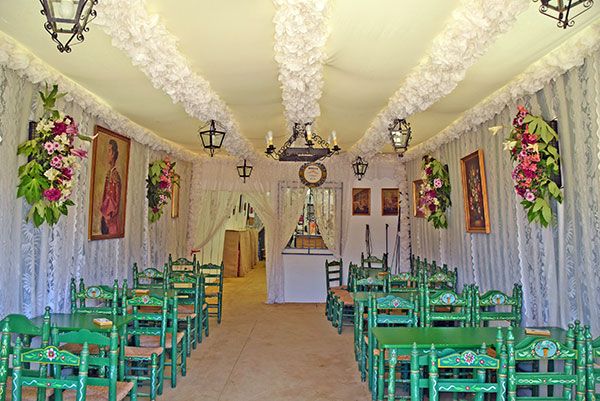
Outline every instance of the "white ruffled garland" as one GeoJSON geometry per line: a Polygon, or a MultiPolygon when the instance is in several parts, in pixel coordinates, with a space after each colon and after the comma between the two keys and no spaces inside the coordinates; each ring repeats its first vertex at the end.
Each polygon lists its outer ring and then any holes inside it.
{"type": "Polygon", "coordinates": [[[461,5],[452,14],[452,18],[441,34],[436,37],[429,52],[410,73],[405,81],[389,100],[388,104],[376,117],[363,137],[350,149],[353,154],[369,157],[379,151],[388,141],[388,124],[395,118],[406,118],[415,113],[426,109],[444,96],[453,91],[459,82],[463,80],[467,69],[476,62],[501,33],[506,32],[514,23],[518,15],[528,7],[528,2],[521,0],[462,0],[461,5]]]}
{"type": "Polygon", "coordinates": [[[405,161],[411,160],[431,152],[441,146],[459,137],[465,133],[492,119],[508,105],[514,104],[524,96],[532,94],[540,90],[550,81],[565,73],[571,68],[582,65],[586,57],[600,52],[600,20],[588,27],[536,62],[531,65],[523,72],[506,85],[495,92],[466,112],[458,119],[434,137],[410,149],[406,154],[405,161]]]}
{"type": "Polygon", "coordinates": [[[322,96],[323,78],[323,64],[325,60],[325,54],[324,47],[329,34],[327,19],[327,0],[274,0],[276,11],[273,21],[275,25],[275,59],[279,65],[279,79],[282,89],[282,96],[286,119],[290,124],[312,121],[320,115],[319,100],[322,96]]]}
{"type": "Polygon", "coordinates": [[[19,75],[35,84],[45,82],[49,84],[57,84],[60,90],[67,93],[65,100],[72,101],[81,107],[84,112],[88,113],[107,124],[111,129],[119,132],[152,149],[166,152],[181,160],[188,161],[197,160],[199,156],[172,142],[160,137],[151,131],[134,123],[124,116],[116,112],[102,100],[89,91],[65,76],[44,62],[5,33],[0,32],[0,65],[4,65],[13,70],[19,75]]]}
{"type": "Polygon", "coordinates": [[[177,40],[159,20],[158,15],[150,15],[145,8],[145,0],[102,0],[97,5],[98,16],[95,22],[100,25],[111,38],[114,46],[124,51],[131,59],[133,64],[139,67],[147,76],[155,87],[161,89],[170,96],[174,103],[180,103],[189,115],[202,121],[214,119],[223,124],[227,132],[222,146],[230,153],[241,158],[255,159],[258,155],[249,141],[240,134],[238,125],[227,105],[212,89],[208,81],[194,72],[188,60],[177,50],[177,40]]]}

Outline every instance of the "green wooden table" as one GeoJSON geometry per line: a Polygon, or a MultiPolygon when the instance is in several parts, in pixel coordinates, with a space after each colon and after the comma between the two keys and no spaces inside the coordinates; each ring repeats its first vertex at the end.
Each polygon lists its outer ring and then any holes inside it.
{"type": "MultiPolygon", "coordinates": [[[[389,377],[395,377],[395,371],[398,355],[410,355],[414,343],[419,350],[428,350],[433,343],[437,349],[449,348],[458,351],[469,349],[477,349],[484,343],[490,346],[495,345],[498,332],[498,327],[417,327],[413,328],[399,327],[377,327],[372,330],[376,341],[376,346],[379,350],[378,375],[376,379],[377,393],[377,400],[384,400],[384,382],[385,352],[389,349],[389,377]]],[[[566,342],[566,329],[553,328],[542,328],[550,331],[551,337],[562,342],[566,342]]],[[[514,327],[513,332],[515,345],[523,340],[533,336],[525,334],[525,327],[514,327]]],[[[388,394],[395,394],[395,380],[389,380],[388,394]]],[[[506,328],[502,328],[502,333],[505,342],[507,332],[506,328]]]]}
{"type": "MultiPolygon", "coordinates": [[[[85,329],[95,332],[110,333],[111,329],[110,327],[101,327],[92,322],[97,318],[103,318],[111,320],[118,331],[126,327],[128,323],[134,319],[130,316],[125,316],[105,314],[93,313],[50,313],[50,319],[52,327],[57,327],[59,331],[73,331],[85,329]]],[[[36,325],[42,326],[43,322],[43,316],[32,318],[31,321],[36,325]]]]}

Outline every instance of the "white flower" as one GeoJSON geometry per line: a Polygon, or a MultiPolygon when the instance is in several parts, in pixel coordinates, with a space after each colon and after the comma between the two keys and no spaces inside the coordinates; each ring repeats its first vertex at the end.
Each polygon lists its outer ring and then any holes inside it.
{"type": "Polygon", "coordinates": [[[515,147],[517,145],[517,141],[508,141],[504,142],[504,150],[507,150],[512,151],[515,147]]]}
{"type": "Polygon", "coordinates": [[[538,143],[533,143],[535,144],[529,144],[527,147],[528,150],[531,150],[536,153],[539,151],[539,147],[538,143]]]}
{"type": "Polygon", "coordinates": [[[54,181],[56,178],[60,173],[59,171],[53,168],[49,168],[44,174],[50,181],[54,181]]]}
{"type": "MultiPolygon", "coordinates": [[[[55,136],[54,140],[64,145],[69,145],[69,139],[66,134],[67,133],[62,133],[61,135],[57,136],[55,136]]],[[[64,149],[64,146],[61,150],[60,148],[61,153],[64,149]]]]}

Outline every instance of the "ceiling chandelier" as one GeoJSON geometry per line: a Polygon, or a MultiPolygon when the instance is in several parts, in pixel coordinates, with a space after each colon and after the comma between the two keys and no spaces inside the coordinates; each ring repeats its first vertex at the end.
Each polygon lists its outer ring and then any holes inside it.
{"type": "MultiPolygon", "coordinates": [[[[590,9],[594,4],[593,0],[540,0],[541,4],[539,8],[539,12],[558,21],[556,26],[565,29],[574,25],[573,19],[590,9]],[[574,8],[581,5],[582,9],[575,11],[574,8]],[[577,13],[573,15],[576,11],[577,13]]],[[[538,0],[533,0],[533,2],[537,2],[538,0]]]]}
{"type": "Polygon", "coordinates": [[[211,120],[199,129],[199,133],[204,149],[207,149],[209,152],[211,157],[213,157],[216,150],[221,148],[224,138],[226,133],[223,126],[215,120],[211,120]]]}
{"type": "Polygon", "coordinates": [[[399,156],[399,157],[403,157],[409,145],[411,138],[412,130],[410,124],[404,119],[394,119],[392,123],[389,126],[389,133],[394,149],[399,156]]]}
{"type": "Polygon", "coordinates": [[[238,176],[243,179],[244,184],[246,181],[246,179],[250,177],[253,169],[253,166],[248,164],[246,159],[244,159],[243,164],[237,166],[238,176]]]}
{"type": "Polygon", "coordinates": [[[294,123],[293,129],[293,133],[278,151],[273,144],[273,135],[272,130],[268,132],[266,137],[267,147],[265,151],[266,155],[280,161],[309,162],[314,162],[319,160],[339,153],[341,149],[337,144],[336,132],[332,131],[329,141],[324,140],[316,133],[312,131],[312,123],[294,123]],[[303,137],[305,147],[293,147],[294,143],[303,137]]]}
{"type": "Polygon", "coordinates": [[[359,181],[362,179],[366,172],[368,167],[368,162],[365,160],[360,156],[358,156],[352,164],[354,174],[355,174],[359,181]]]}
{"type": "Polygon", "coordinates": [[[41,13],[45,16],[47,20],[43,26],[51,36],[53,41],[57,43],[57,49],[62,53],[71,53],[71,43],[75,38],[77,44],[84,41],[84,33],[89,31],[88,23],[96,17],[96,11],[92,9],[98,2],[98,0],[40,0],[42,7],[41,13]],[[64,34],[68,36],[68,40],[63,44],[59,38],[59,34],[64,34]]]}

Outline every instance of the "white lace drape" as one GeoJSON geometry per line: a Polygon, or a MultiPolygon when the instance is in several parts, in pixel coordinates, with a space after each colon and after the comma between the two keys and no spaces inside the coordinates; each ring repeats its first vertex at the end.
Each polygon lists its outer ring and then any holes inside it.
{"type": "MultiPolygon", "coordinates": [[[[0,273],[0,315],[20,312],[31,316],[40,314],[48,304],[55,312],[69,309],[69,284],[71,277],[83,277],[88,283],[109,284],[116,278],[127,278],[134,261],[144,266],[163,264],[169,253],[181,254],[185,251],[191,164],[177,160],[177,171],[182,177],[180,196],[180,218],[171,220],[168,205],[165,215],[156,224],[148,225],[145,182],[149,162],[165,155],[133,140],[131,144],[128,183],[125,238],[97,241],[87,241],[89,186],[91,167],[91,154],[77,175],[73,197],[75,205],[69,209],[69,215],[52,228],[45,226],[37,228],[23,222],[29,208],[24,201],[16,198],[17,168],[25,159],[16,156],[17,145],[27,138],[28,121],[38,118],[40,110],[37,91],[44,88],[33,84],[6,67],[0,66],[0,135],[4,139],[0,143],[0,158],[3,162],[3,169],[0,175],[0,273]]],[[[58,106],[78,121],[83,133],[92,134],[96,120],[76,103],[62,101],[58,106]]],[[[116,129],[106,122],[98,121],[104,127],[116,129]]]]}
{"type": "MultiPolygon", "coordinates": [[[[600,145],[600,55],[587,58],[582,66],[574,68],[546,85],[534,95],[525,97],[514,104],[510,104],[498,115],[433,152],[433,156],[449,164],[453,206],[448,213],[449,223],[447,230],[436,230],[423,219],[411,217],[413,254],[459,267],[459,280],[463,283],[476,282],[482,290],[494,288],[505,291],[510,290],[515,281],[523,284],[525,307],[525,325],[564,325],[575,319],[591,325],[596,334],[600,333],[600,266],[600,178],[598,149],[600,145]],[[506,128],[493,137],[487,127],[500,125],[510,127],[517,103],[526,105],[533,113],[548,119],[558,118],[564,199],[563,205],[555,205],[557,224],[547,230],[529,222],[514,192],[511,176],[513,166],[502,142],[509,132],[506,128]],[[460,158],[481,147],[484,153],[491,227],[490,235],[465,233],[462,185],[460,173],[460,158]]],[[[408,176],[410,181],[420,178],[422,174],[419,159],[408,163],[408,176]]]]}
{"type": "Polygon", "coordinates": [[[333,253],[335,258],[341,257],[341,231],[342,223],[341,190],[341,186],[336,188],[316,188],[312,189],[316,217],[318,226],[322,237],[328,249],[333,253]]]}

